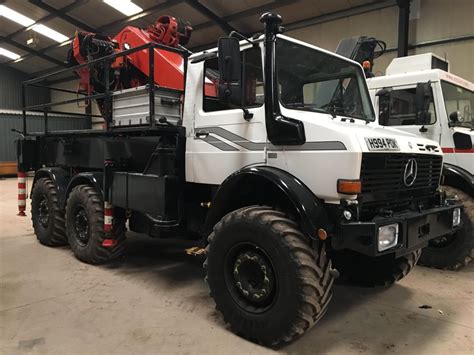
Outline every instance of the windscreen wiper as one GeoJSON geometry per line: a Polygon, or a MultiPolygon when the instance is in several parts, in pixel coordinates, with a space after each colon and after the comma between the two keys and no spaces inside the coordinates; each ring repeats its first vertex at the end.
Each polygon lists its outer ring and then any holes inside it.
{"type": "Polygon", "coordinates": [[[330,102],[326,104],[321,106],[320,109],[324,110],[328,112],[335,118],[337,114],[342,114],[342,115],[346,114],[343,106],[337,105],[337,103],[335,100],[331,100],[330,102]]]}

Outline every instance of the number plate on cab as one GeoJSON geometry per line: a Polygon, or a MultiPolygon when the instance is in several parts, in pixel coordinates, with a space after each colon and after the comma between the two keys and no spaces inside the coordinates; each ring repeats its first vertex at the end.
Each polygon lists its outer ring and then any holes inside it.
{"type": "Polygon", "coordinates": [[[396,151],[400,150],[400,149],[396,140],[397,139],[389,138],[365,138],[366,143],[369,150],[372,151],[387,150],[392,151],[396,151]]]}

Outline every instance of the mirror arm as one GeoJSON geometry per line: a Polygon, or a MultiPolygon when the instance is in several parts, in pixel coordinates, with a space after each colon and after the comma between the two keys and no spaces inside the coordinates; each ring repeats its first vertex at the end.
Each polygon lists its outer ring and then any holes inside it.
{"type": "Polygon", "coordinates": [[[247,108],[241,107],[243,108],[241,108],[244,114],[244,118],[247,122],[248,121],[253,118],[254,114],[250,112],[247,108]]]}
{"type": "Polygon", "coordinates": [[[236,31],[232,31],[229,33],[229,37],[237,37],[246,41],[254,46],[257,46],[257,44],[256,42],[251,40],[240,33],[236,31]]]}

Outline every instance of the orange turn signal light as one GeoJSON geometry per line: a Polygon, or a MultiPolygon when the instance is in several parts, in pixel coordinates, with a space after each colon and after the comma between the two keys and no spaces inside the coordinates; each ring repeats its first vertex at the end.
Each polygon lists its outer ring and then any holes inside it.
{"type": "Polygon", "coordinates": [[[338,193],[353,195],[353,194],[357,194],[361,193],[361,184],[360,180],[339,179],[337,182],[337,189],[338,193]]]}

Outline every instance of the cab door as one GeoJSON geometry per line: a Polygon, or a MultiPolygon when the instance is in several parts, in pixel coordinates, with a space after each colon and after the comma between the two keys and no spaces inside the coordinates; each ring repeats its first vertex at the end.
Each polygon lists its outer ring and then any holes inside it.
{"type": "MultiPolygon", "coordinates": [[[[241,51],[242,75],[241,87],[242,99],[242,109],[222,102],[218,99],[219,70],[217,56],[208,58],[201,63],[201,75],[195,84],[197,89],[193,107],[194,120],[192,132],[188,135],[186,159],[192,161],[187,180],[199,183],[219,185],[231,174],[244,167],[252,165],[265,163],[266,133],[264,107],[262,53],[261,46],[247,47],[241,51]]],[[[188,94],[190,88],[186,87],[188,94]]]]}

